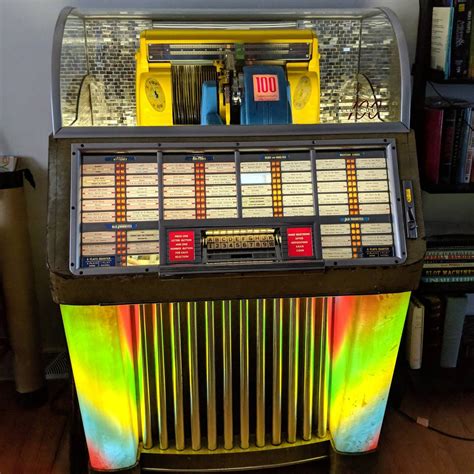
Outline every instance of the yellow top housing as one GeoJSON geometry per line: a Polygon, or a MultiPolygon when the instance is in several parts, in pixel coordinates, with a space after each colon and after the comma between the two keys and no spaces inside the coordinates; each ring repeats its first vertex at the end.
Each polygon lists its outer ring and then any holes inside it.
{"type": "MultiPolygon", "coordinates": [[[[319,122],[320,87],[318,41],[312,30],[286,29],[232,30],[218,29],[158,29],[143,31],[140,36],[140,48],[136,55],[136,89],[137,121],[138,125],[173,125],[173,90],[171,65],[179,64],[213,65],[218,72],[222,69],[224,49],[235,48],[237,59],[239,54],[245,54],[244,59],[250,64],[282,64],[286,69],[290,89],[293,124],[314,124],[319,122]],[[250,48],[255,57],[247,56],[245,50],[250,48]],[[161,49],[159,45],[169,45],[161,49]]],[[[229,115],[222,106],[221,113],[224,123],[229,123],[229,115]]],[[[222,105],[224,100],[221,96],[220,101],[222,105]]]]}

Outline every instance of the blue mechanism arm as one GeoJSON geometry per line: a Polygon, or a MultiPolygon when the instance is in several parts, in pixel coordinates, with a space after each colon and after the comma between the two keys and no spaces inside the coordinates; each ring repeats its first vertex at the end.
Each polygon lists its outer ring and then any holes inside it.
{"type": "Polygon", "coordinates": [[[201,116],[201,125],[223,125],[223,122],[219,114],[218,100],[217,81],[205,81],[202,86],[201,116]]]}
{"type": "Polygon", "coordinates": [[[290,103],[289,88],[285,73],[284,68],[280,66],[276,66],[261,65],[259,66],[248,66],[243,68],[244,76],[244,95],[241,110],[241,124],[252,125],[292,124],[292,117],[290,103]]]}

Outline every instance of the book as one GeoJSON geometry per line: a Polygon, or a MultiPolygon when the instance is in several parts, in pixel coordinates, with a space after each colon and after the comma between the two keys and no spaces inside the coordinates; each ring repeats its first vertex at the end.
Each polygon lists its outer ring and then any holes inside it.
{"type": "Polygon", "coordinates": [[[468,276],[426,276],[422,275],[421,280],[424,283],[432,284],[449,283],[447,284],[454,283],[474,283],[474,276],[466,275],[468,276]]]}
{"type": "Polygon", "coordinates": [[[470,127],[469,131],[470,135],[468,150],[465,164],[464,171],[461,182],[466,184],[471,182],[472,167],[474,156],[474,112],[472,112],[470,127]]]}
{"type": "Polygon", "coordinates": [[[406,357],[411,369],[420,369],[422,364],[423,342],[424,320],[424,306],[418,299],[412,296],[409,306],[406,329],[406,357]]]}
{"type": "Polygon", "coordinates": [[[443,336],[441,348],[440,366],[444,368],[452,368],[456,367],[459,353],[467,305],[467,298],[466,294],[461,296],[448,296],[446,299],[446,311],[444,323],[443,336]]]}
{"type": "Polygon", "coordinates": [[[456,173],[458,165],[460,161],[463,147],[463,141],[465,137],[466,112],[466,108],[462,108],[457,112],[454,134],[454,140],[453,147],[450,170],[449,171],[448,183],[456,183],[456,173]]]}
{"type": "Polygon", "coordinates": [[[474,250],[470,249],[448,250],[439,249],[435,250],[428,250],[425,256],[426,265],[440,263],[457,263],[474,261],[474,250]]]}
{"type": "Polygon", "coordinates": [[[443,268],[423,269],[423,276],[429,276],[427,277],[438,276],[474,276],[474,266],[469,268],[459,267],[443,268]]]}
{"type": "Polygon", "coordinates": [[[473,315],[474,317],[474,293],[469,293],[471,294],[467,294],[468,301],[466,311],[467,315],[473,315]]]}
{"type": "Polygon", "coordinates": [[[458,362],[460,366],[467,366],[474,370],[474,315],[470,314],[467,314],[464,323],[458,362]]]}
{"type": "Polygon", "coordinates": [[[451,40],[451,54],[450,77],[455,78],[467,78],[469,70],[469,49],[470,43],[472,14],[471,7],[471,0],[453,0],[453,8],[451,40]]]}
{"type": "Polygon", "coordinates": [[[448,6],[433,6],[432,21],[431,44],[431,68],[443,72],[446,80],[450,77],[451,53],[452,24],[453,9],[448,6]]]}
{"type": "Polygon", "coordinates": [[[439,178],[442,141],[444,108],[425,107],[424,133],[423,162],[424,176],[427,183],[432,184],[439,184],[439,178]]]}
{"type": "Polygon", "coordinates": [[[469,79],[474,79],[474,35],[472,32],[472,23],[474,12],[474,2],[471,3],[470,13],[471,17],[470,18],[471,22],[470,24],[471,28],[471,32],[469,50],[469,71],[468,75],[469,79]]]}
{"type": "Polygon", "coordinates": [[[471,266],[474,261],[474,236],[466,235],[450,235],[441,237],[432,237],[427,240],[427,250],[425,256],[424,268],[446,267],[451,266],[464,267],[471,266]]]}
{"type": "Polygon", "coordinates": [[[441,151],[440,163],[439,182],[443,184],[450,184],[452,160],[454,144],[454,138],[458,112],[457,108],[452,107],[445,109],[444,116],[442,136],[443,137],[441,151]]]}
{"type": "MultiPolygon", "coordinates": [[[[470,147],[471,140],[471,136],[472,108],[465,108],[464,117],[464,122],[462,123],[461,140],[457,164],[453,181],[458,184],[465,183],[465,175],[467,163],[467,159],[470,147]]],[[[469,179],[470,177],[470,167],[469,169],[469,179]]]]}
{"type": "Polygon", "coordinates": [[[440,297],[436,295],[424,295],[417,298],[424,307],[424,331],[423,340],[422,359],[423,367],[432,368],[439,367],[440,354],[442,339],[444,320],[444,300],[440,297]]]}

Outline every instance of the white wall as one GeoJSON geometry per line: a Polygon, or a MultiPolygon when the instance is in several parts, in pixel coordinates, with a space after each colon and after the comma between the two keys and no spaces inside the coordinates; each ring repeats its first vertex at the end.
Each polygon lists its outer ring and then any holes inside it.
{"type": "Polygon", "coordinates": [[[50,132],[50,64],[52,36],[57,16],[62,7],[69,5],[84,8],[98,7],[102,9],[124,8],[204,8],[271,8],[275,7],[292,8],[315,8],[385,6],[392,8],[402,21],[413,58],[418,18],[418,3],[411,0],[320,0],[243,0],[239,1],[205,0],[106,1],[78,0],[74,1],[54,0],[0,0],[0,154],[13,154],[23,157],[23,164],[31,169],[37,182],[36,190],[27,189],[29,221],[34,257],[34,266],[39,302],[38,314],[41,320],[44,346],[50,348],[63,344],[61,323],[57,309],[50,300],[46,265],[45,244],[46,207],[47,203],[47,145],[50,132]]]}

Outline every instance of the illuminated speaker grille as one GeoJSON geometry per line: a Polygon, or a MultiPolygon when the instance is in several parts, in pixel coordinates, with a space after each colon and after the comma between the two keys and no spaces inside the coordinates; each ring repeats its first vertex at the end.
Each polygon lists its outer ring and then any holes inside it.
{"type": "Polygon", "coordinates": [[[140,403],[141,435],[144,447],[187,453],[205,449],[211,452],[222,447],[226,450],[256,448],[320,439],[326,435],[327,417],[327,322],[330,298],[293,298],[146,305],[140,307],[140,342],[137,347],[139,364],[138,379],[140,403]]]}

